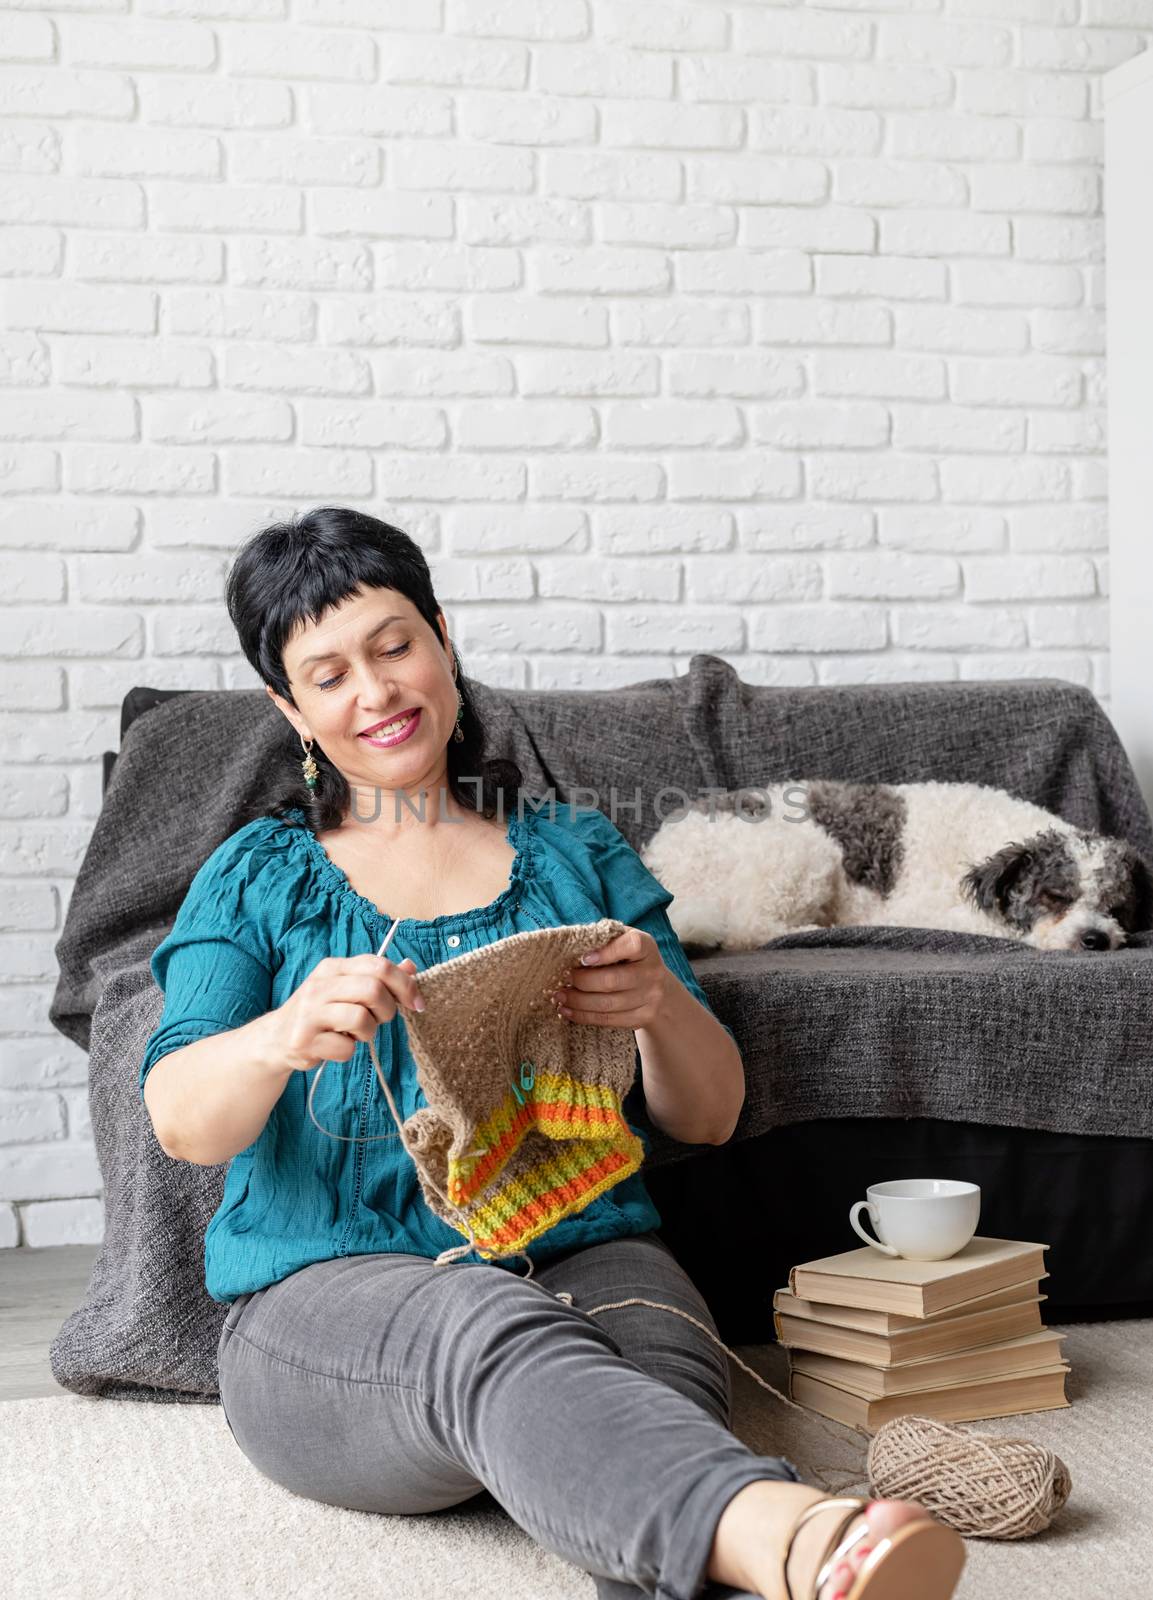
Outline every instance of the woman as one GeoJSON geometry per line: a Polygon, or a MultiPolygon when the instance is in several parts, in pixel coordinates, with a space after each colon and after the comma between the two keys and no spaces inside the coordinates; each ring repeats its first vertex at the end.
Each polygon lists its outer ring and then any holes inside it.
{"type": "Polygon", "coordinates": [[[603,965],[575,970],[559,1004],[574,1026],[630,1026],[640,1031],[642,1082],[654,1121],[686,1142],[725,1142],[745,1090],[734,1038],[712,1013],[666,917],[670,897],[603,813],[523,808],[516,764],[485,759],[485,738],[420,549],[402,532],[359,511],[327,507],[255,535],[229,572],[228,606],[245,654],[300,743],[290,790],[227,839],[201,868],[152,964],[166,1007],[142,1059],[140,1086],[159,1141],[173,1158],[229,1166],[223,1199],[205,1234],[206,1288],[229,1308],[218,1351],[221,1403],[239,1447],[264,1475],[307,1498],[379,1513],[432,1512],[488,1493],[542,1545],[595,1575],[601,1600],[656,1594],[666,1600],[739,1592],[767,1597],[948,1600],[964,1557],[960,1539],[915,1502],[824,1501],[786,1458],[755,1456],[729,1430],[731,1391],[726,1355],[686,1318],[636,1305],[587,1316],[580,1305],[636,1296],[677,1305],[717,1333],[706,1303],[656,1231],[660,1220],[638,1171],[531,1242],[532,1281],[501,1260],[438,1265],[432,1258],[462,1237],[429,1209],[376,1082],[366,1043],[372,1038],[403,1121],[423,1103],[397,1004],[418,1007],[422,969],[527,929],[618,917],[628,931],[603,949],[603,965]],[[710,1060],[709,1099],[693,1098],[686,1061],[710,1060]],[[327,1061],[327,1070],[309,1107],[307,1071],[327,1061]],[[399,917],[388,958],[374,953],[399,917]]]}

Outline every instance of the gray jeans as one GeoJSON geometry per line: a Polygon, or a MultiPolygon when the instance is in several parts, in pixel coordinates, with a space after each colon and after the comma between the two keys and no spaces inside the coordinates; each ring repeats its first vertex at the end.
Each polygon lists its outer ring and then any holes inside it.
{"type": "Polygon", "coordinates": [[[654,1232],[583,1247],[536,1268],[532,1279],[485,1262],[436,1265],[432,1258],[406,1253],[359,1254],[315,1263],[231,1304],[217,1351],[221,1405],[240,1450],[263,1475],[302,1497],[362,1511],[390,1514],[432,1513],[487,1494],[542,1546],[595,1576],[598,1600],[634,1600],[643,1593],[664,1600],[731,1600],[745,1593],[707,1578],[707,1565],[720,1513],[739,1490],[756,1479],[803,1481],[790,1460],[752,1453],[730,1430],[731,1382],[727,1355],[684,1316],[635,1305],[590,1316],[579,1308],[639,1296],[682,1308],[717,1334],[708,1306],[667,1245],[654,1232]],[[554,1297],[561,1289],[573,1293],[572,1307],[554,1297]]]}

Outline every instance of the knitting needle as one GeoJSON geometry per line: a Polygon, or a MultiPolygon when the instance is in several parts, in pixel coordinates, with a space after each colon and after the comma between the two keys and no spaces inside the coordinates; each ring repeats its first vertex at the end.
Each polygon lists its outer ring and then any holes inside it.
{"type": "MultiPolygon", "coordinates": [[[[395,933],[401,919],[396,918],[389,929],[377,953],[378,957],[383,956],[389,945],[395,933]]],[[[347,1036],[354,1037],[352,1034],[347,1036]]]]}
{"type": "MultiPolygon", "coordinates": [[[[394,920],[380,948],[377,953],[379,956],[383,955],[389,944],[399,924],[399,918],[394,920]]],[[[486,1153],[486,1149],[481,1149],[467,1152],[467,1156],[476,1156],[486,1153]]]]}
{"type": "MultiPolygon", "coordinates": [[[[391,941],[401,919],[397,918],[393,922],[378,951],[378,956],[383,956],[391,941]]],[[[487,1146],[483,1148],[466,1152],[467,1157],[479,1156],[487,1153],[487,1146]]]]}
{"type": "Polygon", "coordinates": [[[401,919],[396,917],[393,921],[377,953],[378,957],[383,956],[389,945],[395,933],[401,919]]]}
{"type": "Polygon", "coordinates": [[[378,957],[383,956],[389,945],[395,933],[401,919],[396,917],[389,929],[377,953],[378,957]]]}

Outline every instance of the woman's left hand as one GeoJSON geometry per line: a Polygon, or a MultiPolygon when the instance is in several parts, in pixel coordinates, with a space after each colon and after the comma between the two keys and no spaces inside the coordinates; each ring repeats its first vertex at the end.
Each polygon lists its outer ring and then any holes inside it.
{"type": "Polygon", "coordinates": [[[555,991],[555,998],[567,1020],[587,1024],[635,1029],[653,1026],[665,1008],[671,976],[652,935],[631,927],[595,951],[596,962],[588,965],[574,964],[568,985],[555,991]]]}

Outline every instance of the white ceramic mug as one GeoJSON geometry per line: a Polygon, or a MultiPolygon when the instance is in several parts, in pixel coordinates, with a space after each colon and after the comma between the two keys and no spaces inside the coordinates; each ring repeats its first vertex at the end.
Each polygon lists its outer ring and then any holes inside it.
{"type": "Polygon", "coordinates": [[[905,1179],[880,1183],[867,1188],[867,1200],[855,1203],[848,1214],[854,1231],[868,1244],[887,1255],[916,1260],[937,1260],[951,1257],[966,1246],[975,1233],[980,1215],[980,1188],[965,1181],[934,1179],[905,1179]],[[866,1209],[879,1238],[875,1239],[865,1232],[857,1218],[866,1209]]]}

